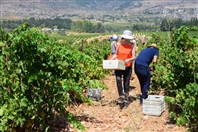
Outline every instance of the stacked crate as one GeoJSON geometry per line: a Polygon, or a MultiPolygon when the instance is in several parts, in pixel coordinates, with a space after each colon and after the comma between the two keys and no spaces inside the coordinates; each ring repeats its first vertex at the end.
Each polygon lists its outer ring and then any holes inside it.
{"type": "Polygon", "coordinates": [[[143,114],[152,115],[159,116],[161,115],[164,110],[165,112],[165,105],[164,96],[154,95],[149,95],[148,98],[143,100],[143,114]]]}

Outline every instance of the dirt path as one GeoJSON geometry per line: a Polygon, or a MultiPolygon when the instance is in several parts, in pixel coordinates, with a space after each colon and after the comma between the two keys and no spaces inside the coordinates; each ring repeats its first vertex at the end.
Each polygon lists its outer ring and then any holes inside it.
{"type": "MultiPolygon", "coordinates": [[[[86,104],[82,104],[79,106],[69,110],[73,113],[80,119],[81,119],[81,123],[85,126],[86,130],[84,131],[89,132],[187,132],[187,129],[181,126],[178,126],[170,122],[169,114],[167,109],[163,112],[161,116],[156,116],[144,115],[142,112],[142,106],[139,105],[139,101],[140,100],[136,99],[138,94],[140,94],[139,81],[138,83],[137,77],[133,74],[134,79],[130,81],[130,88],[131,86],[130,94],[129,94],[131,98],[129,106],[127,109],[120,109],[120,108],[116,103],[117,97],[118,99],[118,94],[115,81],[115,77],[111,76],[107,76],[104,80],[104,83],[110,88],[107,90],[103,90],[102,94],[103,96],[102,100],[99,102],[93,101],[93,106],[89,106],[86,104]]],[[[72,132],[81,132],[81,131],[73,128],[68,131],[72,132]]]]}

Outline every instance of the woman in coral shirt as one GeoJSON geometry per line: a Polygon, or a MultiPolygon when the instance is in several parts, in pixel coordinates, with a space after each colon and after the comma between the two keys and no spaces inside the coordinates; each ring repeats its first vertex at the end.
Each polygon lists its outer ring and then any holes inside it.
{"type": "Polygon", "coordinates": [[[132,32],[129,30],[125,30],[121,36],[121,42],[118,43],[118,46],[116,50],[116,54],[111,58],[112,60],[115,59],[122,60],[124,61],[126,66],[125,70],[115,70],[116,80],[118,92],[119,96],[118,103],[121,104],[123,103],[125,109],[126,108],[128,107],[128,101],[129,89],[130,79],[132,72],[132,63],[135,58],[135,53],[136,45],[133,43],[129,41],[135,37],[132,36],[132,32]],[[123,78],[123,82],[122,81],[122,76],[123,78]],[[123,84],[122,86],[122,82],[123,84]]]}

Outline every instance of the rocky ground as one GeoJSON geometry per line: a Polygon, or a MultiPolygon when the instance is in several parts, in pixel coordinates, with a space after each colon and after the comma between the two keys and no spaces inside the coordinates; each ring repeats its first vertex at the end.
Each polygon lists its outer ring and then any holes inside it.
{"type": "MultiPolygon", "coordinates": [[[[116,86],[115,77],[113,76],[108,76],[104,79],[104,83],[110,88],[107,90],[103,90],[102,95],[103,97],[101,101],[93,101],[93,105],[89,107],[86,103],[67,109],[71,112],[78,117],[78,118],[85,127],[85,132],[187,132],[186,128],[182,126],[177,126],[171,118],[169,114],[167,106],[165,110],[160,116],[147,115],[143,114],[143,108],[139,105],[138,94],[140,94],[140,90],[139,83],[134,73],[133,75],[134,79],[130,83],[130,103],[128,108],[122,109],[115,103],[118,98],[118,94],[116,86]]],[[[77,129],[70,126],[68,129],[63,129],[58,131],[78,132],[82,132],[77,129]]],[[[164,94],[161,91],[160,95],[164,94]]]]}

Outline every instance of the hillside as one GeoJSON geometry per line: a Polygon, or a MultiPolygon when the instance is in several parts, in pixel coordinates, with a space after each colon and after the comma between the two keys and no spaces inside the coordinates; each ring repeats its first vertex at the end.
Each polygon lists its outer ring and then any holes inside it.
{"type": "Polygon", "coordinates": [[[115,0],[110,1],[104,0],[73,0],[72,2],[68,0],[48,0],[26,1],[22,0],[8,1],[0,0],[1,9],[0,7],[1,13],[1,19],[21,19],[34,17],[35,18],[53,18],[57,17],[77,19],[87,19],[97,21],[107,22],[126,23],[139,22],[143,18],[148,18],[147,22],[148,21],[152,21],[166,17],[167,18],[181,18],[185,20],[189,20],[193,17],[197,17],[198,11],[198,7],[197,9],[198,3],[194,0],[183,0],[169,1],[171,0],[165,1],[161,1],[135,0],[127,0],[123,1],[115,0]]]}

